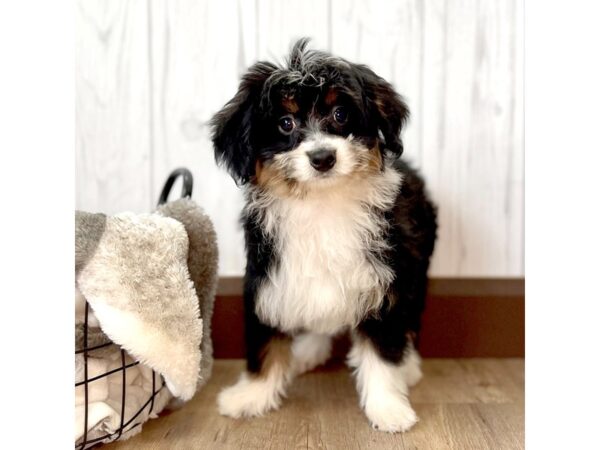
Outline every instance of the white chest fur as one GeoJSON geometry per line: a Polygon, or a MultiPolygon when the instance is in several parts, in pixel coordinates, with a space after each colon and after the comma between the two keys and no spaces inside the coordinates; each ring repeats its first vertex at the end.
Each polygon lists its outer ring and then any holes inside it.
{"type": "Polygon", "coordinates": [[[322,333],[336,333],[348,326],[354,326],[370,311],[379,307],[393,275],[388,267],[372,255],[374,250],[382,250],[387,245],[381,236],[382,228],[386,226],[380,216],[372,213],[372,206],[385,209],[392,206],[400,185],[401,175],[389,168],[380,175],[348,187],[326,191],[300,199],[271,199],[261,213],[265,230],[274,240],[279,256],[279,263],[271,269],[268,279],[259,289],[256,304],[256,312],[264,322],[283,331],[302,329],[322,333]]]}

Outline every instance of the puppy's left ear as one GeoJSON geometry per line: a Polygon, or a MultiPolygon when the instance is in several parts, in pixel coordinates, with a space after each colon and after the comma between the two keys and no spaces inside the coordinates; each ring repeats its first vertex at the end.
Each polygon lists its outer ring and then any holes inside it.
{"type": "Polygon", "coordinates": [[[254,175],[255,154],[251,143],[252,125],[253,117],[257,110],[263,85],[265,81],[276,68],[273,64],[262,62],[256,62],[242,78],[237,94],[211,119],[212,137],[216,161],[225,166],[238,185],[246,184],[254,175]]]}
{"type": "Polygon", "coordinates": [[[403,145],[400,134],[409,117],[409,110],[404,100],[387,81],[377,75],[369,68],[363,65],[359,65],[358,70],[361,75],[361,80],[366,97],[367,109],[377,117],[377,124],[379,129],[384,137],[387,149],[399,157],[403,151],[403,145]]]}

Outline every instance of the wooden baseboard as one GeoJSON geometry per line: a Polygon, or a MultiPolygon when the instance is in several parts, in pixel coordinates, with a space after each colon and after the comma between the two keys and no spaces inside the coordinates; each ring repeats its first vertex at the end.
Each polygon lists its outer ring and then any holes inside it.
{"type": "MultiPolygon", "coordinates": [[[[524,357],[525,332],[524,279],[490,278],[432,278],[429,283],[427,304],[423,319],[419,349],[423,357],[524,357]]],[[[214,353],[216,358],[239,358],[244,357],[242,283],[242,278],[222,278],[219,282],[213,322],[214,353]]],[[[342,337],[336,342],[334,354],[342,358],[347,349],[348,343],[347,338],[342,337]]]]}

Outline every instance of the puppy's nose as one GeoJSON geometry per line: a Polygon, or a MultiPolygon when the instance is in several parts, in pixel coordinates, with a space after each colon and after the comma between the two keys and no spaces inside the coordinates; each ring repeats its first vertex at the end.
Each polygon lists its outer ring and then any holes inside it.
{"type": "Polygon", "coordinates": [[[319,149],[307,153],[312,167],[321,172],[325,172],[331,169],[336,163],[336,159],[335,150],[331,149],[319,149]]]}

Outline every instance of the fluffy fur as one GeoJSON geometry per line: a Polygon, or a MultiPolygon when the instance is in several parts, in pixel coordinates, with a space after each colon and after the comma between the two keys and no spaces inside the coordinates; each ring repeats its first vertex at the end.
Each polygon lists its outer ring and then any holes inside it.
{"type": "Polygon", "coordinates": [[[213,363],[213,348],[211,327],[218,277],[218,254],[217,237],[212,222],[202,209],[192,200],[188,198],[182,198],[159,206],[157,212],[164,216],[173,218],[182,224],[185,228],[189,241],[187,261],[187,267],[199,301],[200,316],[202,320],[201,362],[200,369],[201,376],[199,378],[197,388],[202,387],[211,376],[213,363]]]}
{"type": "Polygon", "coordinates": [[[313,369],[327,361],[331,354],[332,344],[332,340],[330,336],[325,334],[309,333],[303,333],[295,337],[291,346],[292,362],[292,371],[294,375],[298,375],[313,369]]]}
{"type": "Polygon", "coordinates": [[[285,66],[258,61],[243,77],[238,92],[212,120],[216,160],[227,167],[234,179],[245,188],[246,204],[242,216],[246,239],[247,261],[244,294],[248,369],[237,384],[223,391],[218,400],[221,413],[235,417],[259,415],[277,407],[292,377],[327,360],[332,336],[352,329],[355,338],[349,361],[354,366],[363,408],[375,427],[391,432],[407,430],[418,420],[408,401],[408,387],[420,379],[419,358],[414,348],[424,305],[428,266],[436,235],[435,209],[427,197],[421,177],[400,158],[403,148],[400,132],[409,115],[407,106],[391,85],[367,68],[319,51],[308,50],[306,39],[296,43],[285,66]],[[273,342],[286,342],[290,349],[273,356],[273,342]]]}
{"type": "Polygon", "coordinates": [[[348,325],[355,327],[367,313],[378,310],[382,305],[386,287],[394,277],[390,268],[373,254],[387,248],[387,243],[381,238],[387,224],[382,217],[371,217],[361,202],[366,198],[370,205],[384,208],[392,205],[400,185],[400,175],[394,171],[384,171],[341,189],[326,190],[322,194],[303,198],[268,198],[267,207],[262,201],[263,197],[248,203],[248,214],[256,213],[260,218],[260,225],[266,237],[271,239],[276,253],[282,255],[277,266],[270,271],[269,283],[262,283],[257,293],[256,306],[257,314],[264,323],[286,332],[304,329],[319,333],[336,334],[348,325]]]}

